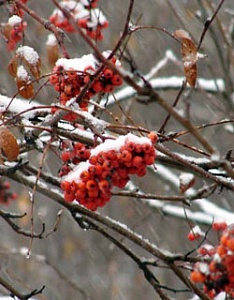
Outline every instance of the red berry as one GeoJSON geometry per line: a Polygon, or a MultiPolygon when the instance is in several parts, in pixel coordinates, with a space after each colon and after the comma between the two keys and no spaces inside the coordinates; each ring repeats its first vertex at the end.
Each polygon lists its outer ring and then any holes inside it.
{"type": "Polygon", "coordinates": [[[64,193],[64,200],[68,202],[72,202],[75,198],[74,194],[70,192],[66,191],[64,193]]]}
{"type": "Polygon", "coordinates": [[[148,135],[148,137],[154,145],[157,141],[158,139],[157,133],[156,135],[156,132],[152,131],[151,131],[148,135]]]}
{"type": "Polygon", "coordinates": [[[118,86],[122,85],[123,81],[121,77],[117,74],[115,74],[111,79],[111,81],[113,85],[118,86]]]}

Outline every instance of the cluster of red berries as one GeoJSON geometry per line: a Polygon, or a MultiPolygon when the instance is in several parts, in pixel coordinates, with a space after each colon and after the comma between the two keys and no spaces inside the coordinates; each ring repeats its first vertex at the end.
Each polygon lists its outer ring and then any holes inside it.
{"type": "Polygon", "coordinates": [[[8,205],[11,201],[16,199],[17,198],[17,194],[10,191],[10,187],[11,187],[9,182],[7,181],[3,181],[0,177],[0,204],[8,205]]]}
{"type": "Polygon", "coordinates": [[[234,225],[227,227],[227,224],[224,222],[214,222],[212,228],[216,231],[220,231],[220,237],[218,245],[215,247],[209,244],[205,244],[198,249],[198,251],[203,261],[195,263],[193,270],[190,275],[191,280],[196,283],[200,283],[203,284],[203,289],[206,294],[212,299],[222,292],[225,292],[227,296],[234,297],[234,225]]]}
{"type": "Polygon", "coordinates": [[[86,161],[89,159],[90,155],[90,151],[89,146],[82,144],[84,143],[77,142],[63,141],[61,144],[62,151],[60,157],[63,163],[62,167],[59,172],[59,176],[61,177],[67,175],[72,169],[76,165],[80,163],[81,162],[86,161]]]}
{"type": "MultiPolygon", "coordinates": [[[[62,58],[57,61],[50,78],[50,82],[54,87],[57,92],[59,92],[60,101],[61,105],[65,105],[70,99],[75,97],[79,95],[81,88],[91,80],[93,75],[100,65],[100,64],[91,53],[80,58],[68,59],[62,58]]],[[[97,76],[85,95],[79,103],[79,108],[82,110],[87,110],[89,99],[98,93],[111,93],[116,86],[120,86],[123,82],[122,78],[117,74],[110,69],[105,67],[101,73],[97,76]]],[[[120,61],[113,57],[112,56],[111,62],[117,67],[121,67],[120,61]]],[[[67,120],[71,121],[76,119],[76,115],[71,113],[66,116],[67,120]]],[[[110,52],[106,51],[102,53],[106,58],[110,52]]],[[[53,114],[57,109],[52,109],[53,114]]]]}
{"type": "Polygon", "coordinates": [[[26,22],[22,20],[22,18],[17,15],[14,15],[9,18],[7,23],[4,26],[4,35],[7,41],[7,47],[8,51],[12,51],[15,50],[16,46],[16,44],[20,42],[22,40],[25,28],[26,28],[27,24],[26,22]]]}
{"type": "MultiPolygon", "coordinates": [[[[103,38],[102,30],[107,27],[109,24],[102,12],[97,8],[97,0],[94,1],[80,0],[80,2],[74,1],[61,1],[60,4],[61,8],[69,12],[75,21],[78,26],[85,30],[86,33],[92,38],[96,40],[102,40],[103,38]]],[[[52,14],[50,18],[51,23],[52,23],[68,32],[75,32],[75,28],[64,15],[62,11],[58,9],[55,9],[52,14]]]]}
{"type": "Polygon", "coordinates": [[[188,235],[187,236],[188,240],[192,241],[197,240],[201,237],[205,235],[202,231],[199,226],[195,226],[192,228],[191,229],[188,235]]]}
{"type": "MultiPolygon", "coordinates": [[[[146,166],[154,163],[156,154],[152,141],[148,138],[144,137],[138,137],[132,134],[129,134],[125,136],[121,136],[115,140],[107,140],[90,151],[88,151],[81,147],[84,151],[78,149],[78,162],[83,159],[83,154],[90,157],[85,162],[81,162],[71,171],[64,177],[61,183],[61,187],[64,192],[64,200],[71,202],[75,200],[90,210],[95,210],[99,207],[103,207],[111,198],[111,190],[113,186],[124,188],[129,180],[129,175],[134,174],[143,177],[146,173],[146,166]],[[83,153],[80,157],[80,151],[83,153]]],[[[64,161],[69,157],[73,161],[77,157],[72,154],[76,153],[75,146],[73,151],[62,155],[64,161]]]]}

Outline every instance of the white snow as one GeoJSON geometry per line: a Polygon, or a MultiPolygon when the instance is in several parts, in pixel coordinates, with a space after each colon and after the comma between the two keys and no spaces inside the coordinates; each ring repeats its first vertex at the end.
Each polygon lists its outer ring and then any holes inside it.
{"type": "Polygon", "coordinates": [[[27,80],[28,82],[29,77],[28,73],[24,67],[25,66],[21,65],[17,68],[17,78],[21,80],[26,82],[27,80]]]}
{"type": "Polygon", "coordinates": [[[17,49],[16,53],[26,60],[30,65],[34,65],[38,64],[38,63],[40,59],[38,54],[32,47],[26,46],[21,46],[17,49]]]}
{"type": "Polygon", "coordinates": [[[97,27],[99,23],[101,25],[102,25],[107,21],[105,16],[104,15],[100,10],[101,9],[92,9],[89,14],[91,13],[90,17],[90,21],[88,21],[87,25],[89,26],[87,27],[93,28],[97,27]]]}
{"type": "Polygon", "coordinates": [[[11,102],[10,108],[9,108],[11,112],[16,113],[25,112],[25,113],[21,115],[27,119],[32,118],[34,117],[36,112],[41,111],[46,111],[50,112],[50,109],[44,109],[46,108],[40,109],[41,104],[40,103],[35,101],[31,101],[30,103],[24,99],[19,98],[15,98],[14,97],[13,102],[11,97],[8,97],[0,94],[0,104],[1,110],[4,110],[5,107],[8,107],[9,103],[11,102]]]}
{"type": "Polygon", "coordinates": [[[76,1],[71,0],[69,1],[61,1],[60,5],[61,5],[62,8],[66,8],[72,10],[78,9],[80,6],[76,1]]]}
{"type": "Polygon", "coordinates": [[[22,22],[22,18],[17,15],[12,15],[8,20],[8,24],[13,27],[18,25],[22,22]]]}
{"type": "Polygon", "coordinates": [[[79,110],[79,115],[83,116],[85,119],[85,123],[86,121],[89,125],[89,126],[94,128],[97,132],[102,133],[103,133],[107,125],[107,122],[103,121],[105,120],[98,119],[88,112],[79,110]]]}
{"type": "MultiPolygon", "coordinates": [[[[79,128],[75,128],[68,123],[64,123],[60,122],[58,124],[60,129],[72,131],[73,134],[76,135],[80,136],[82,138],[90,140],[90,142],[92,142],[94,137],[94,136],[93,132],[86,130],[81,129],[79,128]]],[[[98,142],[101,142],[100,138],[98,138],[98,142]]]]}
{"type": "Polygon", "coordinates": [[[71,59],[61,58],[57,60],[56,65],[57,66],[61,66],[65,69],[63,70],[70,70],[83,71],[86,67],[90,66],[95,69],[96,67],[97,61],[92,54],[89,54],[85,55],[80,58],[75,58],[71,59]]]}
{"type": "Polygon", "coordinates": [[[155,77],[160,70],[164,68],[169,61],[177,61],[177,59],[172,50],[171,51],[170,49],[165,52],[165,56],[159,61],[156,64],[156,65],[151,68],[151,70],[143,77],[147,80],[149,80],[154,77],[155,77]]]}
{"type": "Polygon", "coordinates": [[[186,186],[190,184],[194,179],[194,175],[190,173],[181,173],[179,177],[180,184],[186,186]]]}
{"type": "Polygon", "coordinates": [[[112,139],[105,140],[105,142],[99,145],[93,149],[91,151],[91,156],[93,156],[97,155],[101,152],[106,152],[112,150],[114,150],[119,151],[122,146],[124,146],[127,141],[130,142],[132,142],[136,144],[151,144],[151,142],[148,138],[144,137],[139,137],[130,133],[129,134],[121,136],[114,140],[112,139]]]}
{"type": "Polygon", "coordinates": [[[220,263],[222,259],[221,258],[219,254],[217,253],[215,253],[214,257],[213,255],[213,260],[218,263],[220,263]]]}
{"type": "Polygon", "coordinates": [[[198,268],[201,273],[205,275],[208,275],[210,273],[208,264],[204,262],[200,262],[202,263],[199,263],[198,268]]]}
{"type": "Polygon", "coordinates": [[[203,244],[202,247],[203,248],[207,250],[208,252],[214,248],[211,244],[203,244]]]}
{"type": "MultiPolygon", "coordinates": [[[[107,59],[112,52],[111,50],[106,50],[102,52],[102,55],[107,59]]],[[[115,63],[116,68],[117,67],[121,67],[121,62],[117,59],[115,63]]]]}
{"type": "MultiPolygon", "coordinates": [[[[184,80],[184,77],[176,76],[170,76],[168,77],[160,77],[154,78],[149,81],[153,88],[157,90],[164,89],[180,89],[184,80]]],[[[218,92],[216,91],[224,92],[225,90],[225,84],[223,80],[223,79],[216,78],[218,79],[211,79],[199,78],[197,79],[198,87],[199,88],[208,92],[218,92]]],[[[115,97],[111,96],[112,95],[108,96],[108,106],[112,105],[116,103],[116,99],[118,101],[123,101],[129,98],[134,96],[137,92],[131,87],[126,87],[115,93],[115,97]]],[[[100,103],[102,104],[106,103],[106,99],[105,99],[100,103]]],[[[142,83],[138,81],[138,84],[142,85],[142,83]]]]}
{"type": "Polygon", "coordinates": [[[224,127],[226,131],[233,134],[234,132],[234,126],[231,124],[226,124],[224,127]]]}
{"type": "MultiPolygon", "coordinates": [[[[95,70],[100,64],[100,62],[95,58],[93,54],[86,54],[88,55],[84,55],[80,58],[75,58],[71,59],[63,58],[58,59],[55,65],[57,66],[61,66],[65,69],[63,70],[69,70],[84,71],[85,68],[90,67],[91,67],[95,70]]],[[[107,50],[103,52],[102,55],[106,58],[108,57],[111,51],[107,50]]],[[[118,60],[116,60],[116,64],[115,62],[116,67],[120,67],[121,65],[120,61],[118,60]]],[[[90,69],[89,72],[90,74],[90,69]]]]}
{"type": "Polygon", "coordinates": [[[224,292],[222,292],[218,294],[214,299],[215,300],[225,300],[226,298],[226,293],[224,292]]]}
{"type": "Polygon", "coordinates": [[[206,235],[205,234],[198,225],[195,226],[190,230],[190,234],[191,233],[195,235],[202,236],[206,235]]]}
{"type": "MultiPolygon", "coordinates": [[[[100,9],[96,8],[89,10],[84,7],[84,5],[87,5],[88,1],[78,3],[75,1],[61,1],[60,4],[62,8],[71,11],[73,16],[76,21],[82,19],[90,19],[87,24],[89,28],[93,28],[98,26],[99,24],[102,25],[106,22],[106,18],[105,16],[100,9]]],[[[62,22],[65,18],[61,10],[60,10],[56,8],[51,15],[56,16],[58,22],[62,22]]]]}
{"type": "Polygon", "coordinates": [[[53,35],[55,34],[49,34],[47,38],[46,45],[49,46],[53,46],[57,45],[57,41],[55,36],[53,35]]]}
{"type": "Polygon", "coordinates": [[[65,176],[64,175],[63,180],[70,182],[74,181],[76,182],[80,182],[80,175],[83,171],[88,170],[88,169],[90,165],[88,162],[82,162],[80,163],[71,171],[65,176]]]}
{"type": "MultiPolygon", "coordinates": [[[[226,293],[224,292],[219,293],[216,297],[215,295],[214,300],[225,300],[226,298],[226,293]]],[[[200,298],[199,297],[195,295],[196,296],[194,296],[191,298],[187,300],[198,300],[202,299],[200,298]]]]}
{"type": "MultiPolygon", "coordinates": [[[[234,223],[234,213],[228,211],[212,203],[206,198],[195,200],[196,206],[197,204],[199,208],[196,212],[186,208],[186,217],[190,220],[200,223],[207,224],[212,224],[215,217],[219,217],[224,219],[228,225],[234,223]]],[[[185,208],[175,205],[169,204],[164,201],[157,200],[153,199],[148,199],[150,200],[143,199],[142,202],[148,205],[153,208],[160,209],[163,213],[184,219],[185,217],[185,211],[184,213],[185,208]]],[[[166,185],[167,181],[176,192],[178,188],[178,175],[174,173],[164,166],[156,163],[156,170],[151,167],[147,168],[156,174],[154,175],[161,177],[165,182],[166,185]]],[[[185,193],[188,197],[188,198],[196,193],[196,189],[192,188],[185,193]]],[[[133,184],[131,189],[134,189],[133,184]]]]}

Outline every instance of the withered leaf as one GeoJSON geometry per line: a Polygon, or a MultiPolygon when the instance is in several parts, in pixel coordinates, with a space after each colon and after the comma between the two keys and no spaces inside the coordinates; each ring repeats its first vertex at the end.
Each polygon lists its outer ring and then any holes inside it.
{"type": "MultiPolygon", "coordinates": [[[[12,133],[8,128],[4,126],[0,126],[0,148],[1,150],[8,160],[8,161],[12,161],[16,160],[19,154],[19,146],[15,137],[12,133]]],[[[0,153],[1,158],[0,161],[3,162],[3,160],[1,155],[0,153]]]]}
{"type": "Polygon", "coordinates": [[[188,32],[184,30],[180,29],[176,31],[175,30],[174,36],[179,39],[180,39],[181,43],[181,48],[182,58],[184,69],[185,76],[187,81],[191,87],[195,87],[196,82],[197,78],[197,64],[198,56],[197,47],[196,45],[191,38],[188,32]]]}
{"type": "Polygon", "coordinates": [[[59,49],[57,44],[53,45],[47,45],[47,57],[48,63],[52,66],[54,66],[59,57],[59,49]]]}
{"type": "Polygon", "coordinates": [[[32,83],[31,82],[27,82],[23,80],[17,79],[16,81],[18,89],[19,94],[23,97],[23,98],[28,99],[32,98],[34,94],[34,88],[32,83]]]}
{"type": "Polygon", "coordinates": [[[193,174],[189,173],[181,173],[179,177],[179,189],[181,193],[184,193],[195,184],[195,178],[193,174]]]}
{"type": "Polygon", "coordinates": [[[17,74],[17,67],[18,69],[17,59],[18,58],[14,57],[13,58],[10,62],[8,66],[8,72],[11,76],[15,78],[17,74]]]}
{"type": "Polygon", "coordinates": [[[28,62],[28,61],[25,60],[25,64],[29,69],[32,75],[38,80],[40,79],[41,72],[40,67],[41,69],[41,63],[40,59],[35,63],[33,64],[28,62]]]}

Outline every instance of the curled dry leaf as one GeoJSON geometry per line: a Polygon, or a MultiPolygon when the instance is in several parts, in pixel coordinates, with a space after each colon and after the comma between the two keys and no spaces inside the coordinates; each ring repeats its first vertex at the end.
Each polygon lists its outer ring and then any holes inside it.
{"type": "Polygon", "coordinates": [[[7,23],[1,26],[3,26],[3,34],[8,40],[10,37],[10,33],[12,29],[12,26],[9,24],[7,23]]]}
{"type": "Polygon", "coordinates": [[[195,87],[196,82],[197,78],[197,64],[198,56],[197,47],[196,45],[191,38],[188,32],[184,30],[180,29],[175,31],[174,36],[179,39],[180,39],[181,43],[181,50],[184,69],[185,75],[187,81],[191,87],[195,87]]]}
{"type": "Polygon", "coordinates": [[[195,178],[193,174],[189,173],[181,173],[179,177],[179,189],[181,193],[184,193],[195,184],[195,178]]]}
{"type": "Polygon", "coordinates": [[[16,81],[18,89],[19,94],[23,97],[23,98],[28,99],[32,98],[34,94],[34,88],[32,83],[30,82],[28,82],[18,79],[16,81]]]}
{"type": "Polygon", "coordinates": [[[29,69],[32,75],[38,80],[39,80],[41,74],[40,70],[41,66],[41,62],[40,59],[35,63],[33,64],[25,60],[25,64],[29,69]]]}
{"type": "Polygon", "coordinates": [[[59,58],[59,47],[55,36],[53,35],[55,34],[49,34],[46,43],[47,57],[48,63],[52,66],[54,66],[56,62],[59,58]]]}
{"type": "Polygon", "coordinates": [[[17,59],[18,58],[14,57],[13,58],[10,62],[8,66],[8,72],[11,76],[15,78],[17,74],[17,67],[18,69],[17,59]]]}
{"type": "Polygon", "coordinates": [[[17,69],[16,82],[18,89],[19,94],[23,97],[27,99],[32,98],[34,94],[34,88],[29,75],[27,71],[22,64],[17,69]]]}
{"type": "MultiPolygon", "coordinates": [[[[12,161],[16,160],[19,154],[19,146],[15,137],[8,128],[4,126],[0,126],[0,144],[1,152],[5,155],[8,160],[8,161],[12,161]]],[[[3,164],[3,160],[1,154],[0,155],[0,163],[3,164]]]]}
{"type": "Polygon", "coordinates": [[[47,59],[50,65],[53,66],[54,66],[59,57],[59,49],[57,44],[55,45],[47,45],[47,59]]]}

